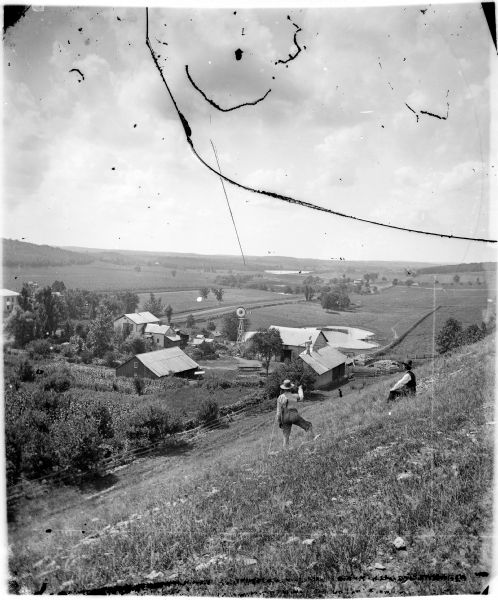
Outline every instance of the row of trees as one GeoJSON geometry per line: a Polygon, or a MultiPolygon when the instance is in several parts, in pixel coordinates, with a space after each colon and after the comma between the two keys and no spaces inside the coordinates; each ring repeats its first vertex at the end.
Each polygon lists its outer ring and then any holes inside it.
{"type": "Polygon", "coordinates": [[[436,348],[439,353],[443,354],[455,349],[463,345],[477,342],[495,329],[495,316],[486,323],[482,322],[480,326],[476,324],[472,324],[465,328],[460,321],[454,318],[447,319],[436,338],[436,348]]]}
{"type": "Polygon", "coordinates": [[[202,287],[199,291],[199,295],[204,299],[208,298],[210,292],[212,292],[215,297],[217,301],[222,302],[224,294],[224,291],[222,287],[216,288],[214,287],[210,288],[206,287],[202,287]]]}

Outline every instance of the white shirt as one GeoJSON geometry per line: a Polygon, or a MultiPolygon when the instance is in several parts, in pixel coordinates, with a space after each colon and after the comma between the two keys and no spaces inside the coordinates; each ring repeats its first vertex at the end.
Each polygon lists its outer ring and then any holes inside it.
{"type": "Polygon", "coordinates": [[[409,382],[411,378],[409,373],[408,372],[391,388],[390,392],[398,389],[409,383],[409,382]]]}

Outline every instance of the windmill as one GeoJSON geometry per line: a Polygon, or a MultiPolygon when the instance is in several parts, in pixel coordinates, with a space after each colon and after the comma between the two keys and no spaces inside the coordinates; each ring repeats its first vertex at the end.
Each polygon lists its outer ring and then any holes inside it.
{"type": "Polygon", "coordinates": [[[244,340],[245,326],[245,319],[246,311],[244,307],[238,307],[236,310],[236,314],[239,320],[238,326],[237,341],[237,345],[242,344],[244,340]]]}

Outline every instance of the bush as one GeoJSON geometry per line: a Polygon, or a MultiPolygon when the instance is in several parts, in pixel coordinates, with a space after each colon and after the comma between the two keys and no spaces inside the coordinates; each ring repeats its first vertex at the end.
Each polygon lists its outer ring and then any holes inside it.
{"type": "Polygon", "coordinates": [[[24,359],[18,366],[17,375],[21,382],[25,382],[34,381],[35,377],[35,373],[33,368],[30,362],[24,359]]]}
{"type": "Polygon", "coordinates": [[[138,377],[133,379],[133,383],[134,381],[134,387],[136,392],[139,396],[143,395],[145,386],[143,380],[138,377]]]}
{"type": "Polygon", "coordinates": [[[212,423],[218,420],[219,412],[219,407],[217,402],[213,398],[209,398],[202,401],[197,413],[197,420],[201,423],[205,424],[212,423]]]}
{"type": "Polygon", "coordinates": [[[280,386],[285,379],[289,379],[296,387],[302,385],[304,392],[312,390],[316,379],[316,374],[308,365],[301,360],[295,359],[286,364],[279,365],[275,371],[268,376],[265,385],[265,390],[269,398],[274,398],[280,395],[281,391],[280,386]]]}
{"type": "Polygon", "coordinates": [[[49,341],[40,339],[38,340],[34,340],[28,344],[27,348],[30,358],[45,357],[49,355],[51,350],[51,345],[49,341]]]}
{"type": "Polygon", "coordinates": [[[104,354],[104,364],[109,367],[112,368],[116,367],[118,365],[118,361],[116,359],[116,355],[114,351],[110,350],[104,354]]]}
{"type": "Polygon", "coordinates": [[[54,371],[46,376],[43,382],[43,389],[46,391],[53,390],[58,393],[66,392],[72,385],[74,381],[72,376],[67,367],[63,367],[54,371]]]}
{"type": "Polygon", "coordinates": [[[83,349],[85,350],[82,350],[80,355],[81,359],[84,364],[90,364],[92,363],[93,355],[91,351],[87,349],[83,349]]]}
{"type": "Polygon", "coordinates": [[[179,430],[179,425],[177,421],[173,419],[171,415],[167,409],[161,406],[154,405],[150,406],[139,406],[131,417],[128,427],[127,433],[127,437],[138,445],[146,445],[158,442],[166,436],[174,433],[179,430]]]}

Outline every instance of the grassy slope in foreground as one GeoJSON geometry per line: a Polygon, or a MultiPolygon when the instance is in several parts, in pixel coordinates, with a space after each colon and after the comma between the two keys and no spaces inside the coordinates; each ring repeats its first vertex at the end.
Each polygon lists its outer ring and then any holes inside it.
{"type": "Polygon", "coordinates": [[[138,512],[117,526],[114,520],[103,531],[100,525],[92,540],[75,544],[70,535],[56,543],[12,548],[11,571],[26,572],[32,586],[39,586],[46,577],[51,591],[63,590],[86,590],[108,585],[173,580],[144,592],[222,595],[257,594],[263,592],[268,596],[395,595],[416,595],[479,592],[487,581],[478,573],[490,567],[488,536],[491,532],[492,429],[486,422],[492,414],[494,390],[494,340],[489,339],[417,370],[421,389],[415,399],[404,399],[388,408],[385,403],[386,383],[373,386],[365,392],[322,403],[313,414],[314,427],[323,434],[318,441],[268,456],[268,438],[261,441],[259,454],[223,460],[221,446],[219,463],[179,491],[174,503],[167,499],[167,476],[151,488],[138,512]],[[47,556],[52,560],[52,573],[42,576],[33,563],[47,556]],[[392,542],[400,535],[406,543],[406,550],[395,550],[392,542]],[[176,581],[190,581],[187,587],[176,581]],[[431,379],[434,374],[433,402],[431,379]],[[385,569],[373,568],[379,562],[385,569]]]}

